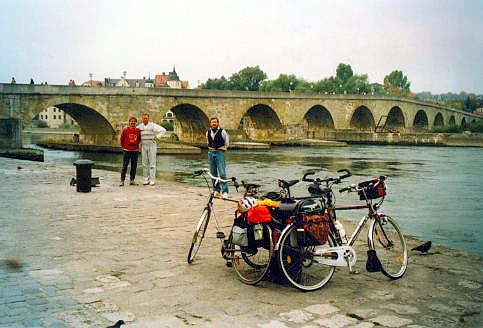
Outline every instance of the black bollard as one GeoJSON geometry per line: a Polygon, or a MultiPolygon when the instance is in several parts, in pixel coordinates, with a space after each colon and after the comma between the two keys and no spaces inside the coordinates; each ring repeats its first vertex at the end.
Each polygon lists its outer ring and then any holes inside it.
{"type": "Polygon", "coordinates": [[[81,159],[74,162],[73,165],[76,166],[76,192],[91,192],[91,186],[92,166],[94,165],[94,161],[81,159]]]}

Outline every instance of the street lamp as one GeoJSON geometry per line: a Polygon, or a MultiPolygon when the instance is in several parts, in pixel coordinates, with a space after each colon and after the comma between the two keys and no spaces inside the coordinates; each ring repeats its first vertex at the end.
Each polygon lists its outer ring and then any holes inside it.
{"type": "Polygon", "coordinates": [[[90,81],[90,85],[92,88],[93,84],[92,81],[93,73],[89,73],[90,81]]]}

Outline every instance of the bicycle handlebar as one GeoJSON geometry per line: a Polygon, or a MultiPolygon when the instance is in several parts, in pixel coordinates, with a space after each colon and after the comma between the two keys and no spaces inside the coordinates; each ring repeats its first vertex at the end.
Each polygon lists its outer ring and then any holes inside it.
{"type": "Polygon", "coordinates": [[[345,173],[341,175],[336,177],[327,177],[323,179],[317,178],[313,179],[309,178],[308,179],[307,176],[316,174],[315,173],[314,171],[310,171],[304,174],[302,180],[302,181],[309,182],[313,182],[318,185],[320,185],[323,183],[327,183],[332,182],[336,184],[340,183],[342,179],[344,179],[351,176],[351,172],[347,169],[341,169],[336,172],[341,173],[345,173]]]}
{"type": "Polygon", "coordinates": [[[207,175],[212,179],[215,180],[215,184],[217,184],[219,182],[226,182],[226,183],[231,181],[238,192],[239,184],[236,179],[236,177],[232,177],[228,179],[221,179],[223,178],[213,176],[207,168],[202,168],[204,169],[194,171],[194,176],[207,175]]]}

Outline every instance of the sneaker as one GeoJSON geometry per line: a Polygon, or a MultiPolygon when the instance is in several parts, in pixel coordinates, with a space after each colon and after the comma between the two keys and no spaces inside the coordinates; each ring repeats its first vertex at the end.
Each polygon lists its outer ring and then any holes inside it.
{"type": "Polygon", "coordinates": [[[124,186],[124,181],[121,181],[119,185],[120,187],[124,186]]]}
{"type": "Polygon", "coordinates": [[[222,194],[222,198],[224,199],[228,199],[228,194],[229,193],[225,192],[222,194]]]}
{"type": "Polygon", "coordinates": [[[145,181],[144,180],[143,185],[149,185],[149,181],[145,181]]]}
{"type": "Polygon", "coordinates": [[[130,185],[139,185],[133,180],[131,180],[130,183],[130,185]]]}
{"type": "Polygon", "coordinates": [[[156,184],[154,183],[156,182],[153,181],[149,182],[149,184],[150,186],[154,186],[156,184]]]}

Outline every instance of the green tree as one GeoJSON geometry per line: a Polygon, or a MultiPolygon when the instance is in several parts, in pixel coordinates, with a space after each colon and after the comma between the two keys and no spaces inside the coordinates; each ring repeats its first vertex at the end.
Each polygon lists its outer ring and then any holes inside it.
{"type": "Polygon", "coordinates": [[[261,84],[267,77],[266,73],[261,70],[258,65],[254,67],[247,67],[232,75],[229,80],[230,84],[230,88],[233,90],[256,91],[260,89],[261,84]]]}
{"type": "Polygon", "coordinates": [[[201,89],[212,89],[223,90],[230,89],[229,82],[223,75],[221,78],[209,79],[205,83],[200,86],[201,89]]]}
{"type": "Polygon", "coordinates": [[[408,80],[407,76],[404,75],[402,71],[394,70],[389,75],[385,76],[384,81],[384,85],[387,91],[394,94],[400,94],[404,96],[408,95],[410,91],[410,83],[408,80]]]}
{"type": "Polygon", "coordinates": [[[294,91],[296,88],[299,82],[295,75],[292,75],[280,74],[278,78],[277,79],[264,82],[260,90],[265,91],[270,91],[287,92],[294,91]]]}
{"type": "Polygon", "coordinates": [[[340,84],[345,85],[348,81],[353,75],[353,71],[350,65],[349,64],[345,64],[341,63],[337,66],[336,73],[336,77],[340,84]]]}

